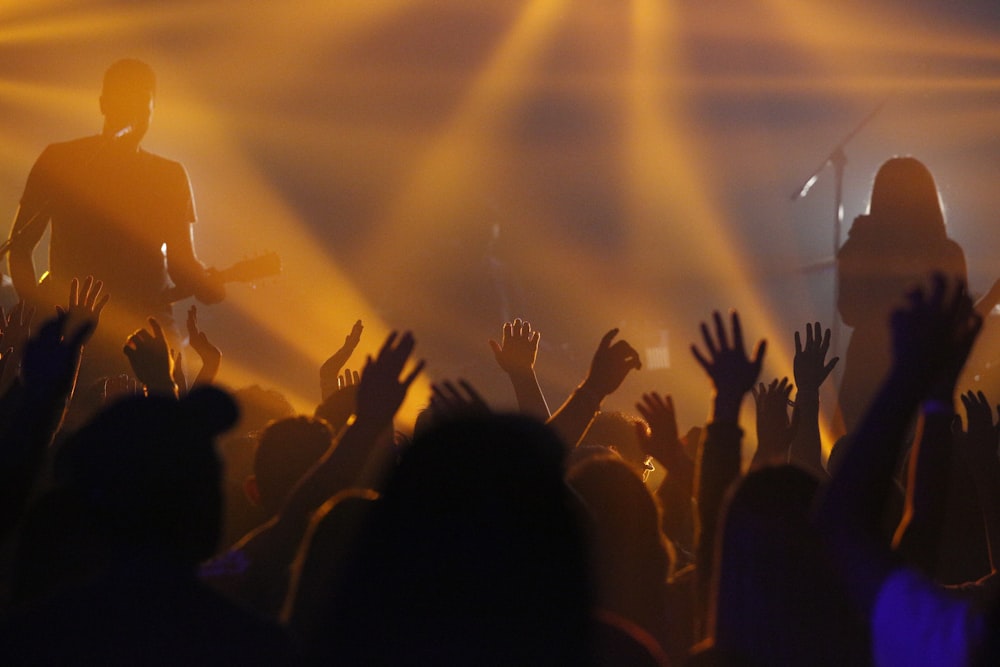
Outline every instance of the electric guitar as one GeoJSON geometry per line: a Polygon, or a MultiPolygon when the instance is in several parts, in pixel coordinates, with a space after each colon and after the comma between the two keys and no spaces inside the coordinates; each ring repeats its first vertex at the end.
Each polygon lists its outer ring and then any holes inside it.
{"type": "MultiPolygon", "coordinates": [[[[274,252],[269,252],[259,256],[237,262],[229,267],[215,272],[215,279],[224,283],[237,282],[251,283],[261,279],[280,275],[282,268],[280,257],[274,252]]],[[[165,290],[162,294],[163,301],[169,304],[193,296],[193,290],[183,290],[175,286],[165,290]]]]}

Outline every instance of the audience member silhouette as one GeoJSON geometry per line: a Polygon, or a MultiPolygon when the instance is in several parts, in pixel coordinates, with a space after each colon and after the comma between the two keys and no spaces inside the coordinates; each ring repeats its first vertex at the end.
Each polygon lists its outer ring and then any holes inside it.
{"type": "Polygon", "coordinates": [[[213,446],[213,438],[236,421],[236,406],[224,392],[205,387],[180,400],[161,396],[128,398],[104,410],[65,444],[56,463],[56,489],[75,498],[91,538],[105,558],[87,583],[55,592],[47,601],[8,620],[0,630],[4,664],[287,664],[295,659],[289,642],[277,627],[244,611],[203,587],[195,577],[196,564],[213,553],[219,536],[221,513],[220,465],[213,446]]]}
{"type": "Polygon", "coordinates": [[[562,481],[564,445],[549,428],[529,417],[478,415],[440,423],[417,436],[400,461],[370,513],[322,624],[306,641],[312,662],[348,664],[495,664],[590,664],[589,642],[591,601],[579,507],[562,481]]]}

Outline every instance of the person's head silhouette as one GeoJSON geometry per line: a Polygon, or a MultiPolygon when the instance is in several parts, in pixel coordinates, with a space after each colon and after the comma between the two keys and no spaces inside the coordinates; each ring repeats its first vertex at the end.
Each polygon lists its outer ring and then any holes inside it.
{"type": "Polygon", "coordinates": [[[155,74],[149,65],[137,59],[122,59],[112,64],[105,73],[100,101],[100,108],[105,120],[103,134],[129,146],[137,147],[148,130],[153,114],[156,83],[155,74]]]}

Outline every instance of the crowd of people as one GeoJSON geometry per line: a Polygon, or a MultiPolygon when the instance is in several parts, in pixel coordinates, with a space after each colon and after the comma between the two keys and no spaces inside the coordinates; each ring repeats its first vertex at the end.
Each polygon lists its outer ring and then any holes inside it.
{"type": "MultiPolygon", "coordinates": [[[[600,406],[641,363],[637,351],[613,329],[600,340],[583,381],[551,415],[534,374],[539,335],[526,321],[507,322],[492,349],[518,400],[518,413],[498,413],[464,380],[436,382],[412,434],[397,432],[393,419],[424,363],[415,361],[413,335],[392,333],[359,373],[344,370],[364,330],[359,321],[320,372],[323,397],[312,415],[296,415],[281,398],[217,388],[215,354],[189,387],[155,318],[129,339],[122,352],[133,373],[78,392],[76,375],[105,303],[94,281],[74,282],[65,307],[36,323],[19,309],[3,317],[0,457],[5,573],[0,648],[4,664],[214,664],[989,665],[998,658],[993,554],[1000,535],[1000,424],[987,397],[955,386],[982,321],[961,282],[936,273],[890,315],[890,369],[858,426],[837,444],[833,468],[823,464],[818,394],[838,360],[829,358],[830,331],[817,322],[794,334],[794,381],[760,378],[768,343],[760,340],[749,353],[738,313],[711,315],[692,351],[715,391],[708,424],[681,437],[670,394],[638,395],[634,415],[603,413],[600,406]],[[222,451],[253,452],[245,492],[257,508],[257,525],[231,544],[221,540],[226,523],[246,521],[239,503],[226,504],[222,451]],[[740,407],[749,394],[755,402],[758,447],[748,471],[741,470],[740,407]],[[647,456],[668,472],[656,489],[643,482],[647,456]],[[953,500],[965,478],[973,480],[973,507],[953,500]]],[[[209,341],[191,316],[190,336],[209,341]]]]}
{"type": "MultiPolygon", "coordinates": [[[[463,378],[437,380],[411,433],[398,431],[395,416],[424,367],[411,332],[392,332],[367,361],[351,360],[365,331],[359,319],[318,372],[320,397],[313,414],[298,414],[278,392],[257,387],[227,390],[215,383],[224,353],[198,324],[196,307],[187,312],[187,335],[203,365],[190,383],[172,352],[168,329],[154,311],[144,326],[96,356],[110,373],[81,376],[112,304],[100,275],[71,276],[58,311],[38,304],[30,253],[40,232],[33,228],[15,260],[27,300],[0,316],[0,618],[0,663],[7,665],[446,665],[983,666],[1000,664],[1000,611],[994,559],[1000,547],[1000,405],[957,383],[991,304],[973,303],[966,288],[961,250],[947,238],[933,181],[921,163],[907,157],[888,161],[876,181],[870,213],[857,221],[842,255],[840,310],[854,329],[841,396],[846,432],[826,458],[820,430],[820,392],[840,359],[830,356],[830,329],[812,321],[783,341],[747,342],[738,311],[708,313],[692,352],[714,392],[708,421],[682,433],[672,398],[692,388],[664,386],[635,397],[633,414],[601,410],[606,398],[642,365],[641,356],[615,328],[603,335],[578,386],[552,412],[535,373],[540,333],[522,318],[505,323],[490,348],[516,399],[518,410],[500,413],[463,378]],[[794,346],[793,378],[761,377],[769,344],[794,346]],[[756,409],[756,453],[744,471],[741,407],[750,394],[756,409]],[[906,223],[921,215],[922,228],[911,235],[906,223]],[[651,461],[665,476],[647,480],[651,461]]],[[[42,195],[25,196],[15,233],[41,213],[56,227],[57,214],[42,195]]],[[[107,142],[142,136],[131,115],[108,125],[107,142]]],[[[179,232],[185,274],[200,273],[186,232],[179,232]]],[[[140,116],[151,111],[151,83],[137,104],[140,116]]]]}

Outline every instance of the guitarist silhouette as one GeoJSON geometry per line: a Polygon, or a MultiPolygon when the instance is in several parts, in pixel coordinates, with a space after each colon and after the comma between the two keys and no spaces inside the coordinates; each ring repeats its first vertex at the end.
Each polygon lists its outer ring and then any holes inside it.
{"type": "Polygon", "coordinates": [[[81,382],[128,370],[122,350],[128,335],[145,325],[149,316],[155,316],[168,331],[172,329],[171,296],[194,296],[204,304],[219,303],[225,296],[224,282],[214,269],[205,269],[194,253],[192,226],[196,218],[193,197],[187,174],[181,164],[150,153],[139,147],[152,119],[156,78],[151,68],[141,61],[128,59],[115,62],[105,73],[99,106],[105,122],[101,134],[47,146],[30,171],[8,243],[10,274],[18,296],[47,316],[54,305],[65,303],[72,278],[101,280],[111,300],[102,315],[100,326],[85,355],[81,382]],[[51,223],[48,269],[39,283],[35,268],[33,251],[51,223]]]}

